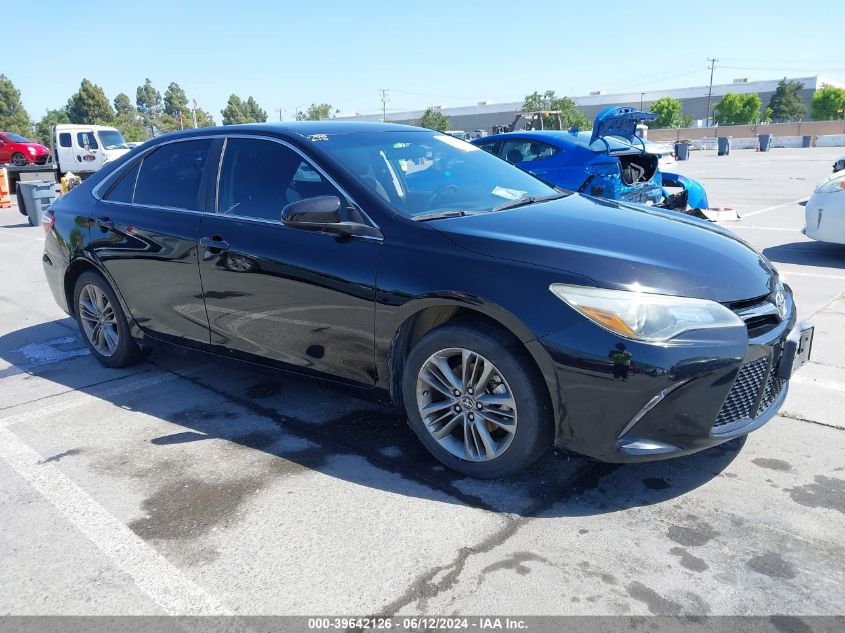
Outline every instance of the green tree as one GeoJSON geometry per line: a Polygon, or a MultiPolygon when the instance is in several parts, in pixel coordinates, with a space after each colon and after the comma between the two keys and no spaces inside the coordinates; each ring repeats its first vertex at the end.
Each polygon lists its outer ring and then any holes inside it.
{"type": "Polygon", "coordinates": [[[329,118],[332,116],[332,105],[324,103],[318,105],[313,103],[312,103],[305,112],[297,111],[296,116],[296,120],[321,120],[329,118]]]}
{"type": "Polygon", "coordinates": [[[230,125],[260,122],[266,122],[267,114],[250,95],[245,102],[236,95],[232,94],[229,98],[227,105],[221,112],[224,125],[230,125]]]}
{"type": "Polygon", "coordinates": [[[111,104],[101,87],[86,79],[82,80],[79,91],[70,97],[67,106],[67,114],[71,122],[75,124],[100,124],[109,125],[113,123],[115,114],[111,104]]]}
{"type": "Polygon", "coordinates": [[[212,127],[217,126],[215,122],[212,115],[208,113],[201,108],[197,107],[195,112],[197,121],[197,127],[212,127]]]}
{"type": "Polygon", "coordinates": [[[59,109],[47,110],[45,114],[36,125],[36,138],[39,143],[49,147],[51,143],[51,128],[58,124],[65,124],[71,122],[64,107],[59,109]]]}
{"type": "Polygon", "coordinates": [[[440,110],[433,107],[428,107],[421,116],[419,120],[419,126],[430,129],[440,131],[448,130],[449,120],[440,110]]]}
{"type": "Polygon", "coordinates": [[[148,130],[150,135],[154,135],[158,127],[160,117],[163,111],[163,104],[161,94],[153,86],[149,78],[147,78],[142,86],[138,86],[136,93],[136,102],[137,110],[140,115],[143,126],[148,130]]]}
{"type": "Polygon", "coordinates": [[[164,112],[176,118],[180,112],[184,115],[188,112],[188,99],[186,94],[177,82],[171,82],[163,95],[163,100],[164,112]]]}
{"type": "Polygon", "coordinates": [[[845,113],[845,89],[831,86],[825,85],[815,92],[812,98],[812,116],[814,120],[824,120],[841,119],[845,113]]]}
{"type": "Polygon", "coordinates": [[[797,93],[804,87],[803,83],[796,81],[789,81],[785,78],[780,81],[776,90],[770,99],[768,106],[772,111],[772,117],[773,121],[778,122],[793,121],[802,118],[806,113],[806,108],[797,93]]]}
{"type": "Polygon", "coordinates": [[[658,115],[657,119],[648,125],[658,128],[675,128],[679,126],[681,121],[681,110],[682,106],[681,102],[670,97],[661,97],[651,104],[650,111],[658,115]]]}
{"type": "Polygon", "coordinates": [[[247,122],[253,123],[256,122],[267,122],[267,114],[250,95],[244,105],[244,112],[247,122]]]}
{"type": "MultiPolygon", "coordinates": [[[[589,120],[578,110],[574,101],[567,97],[557,97],[555,91],[548,90],[541,94],[537,91],[525,97],[522,108],[524,112],[534,112],[555,110],[560,112],[561,124],[564,129],[576,128],[581,129],[589,129],[591,125],[589,120]]],[[[557,125],[556,115],[545,115],[544,120],[544,127],[551,128],[557,125]]]]}
{"type": "Polygon", "coordinates": [[[32,123],[21,101],[20,91],[16,89],[12,81],[5,74],[0,74],[0,129],[19,134],[29,138],[33,132],[32,123]]]}
{"type": "Polygon", "coordinates": [[[221,112],[223,125],[233,125],[246,123],[246,122],[243,110],[244,103],[237,95],[233,94],[229,98],[226,106],[221,112]]]}
{"type": "Polygon", "coordinates": [[[714,119],[717,125],[727,125],[750,124],[758,121],[760,117],[761,103],[761,99],[757,93],[743,94],[728,93],[714,106],[714,119]]]}
{"type": "Polygon", "coordinates": [[[686,128],[690,128],[692,125],[693,119],[692,115],[687,114],[681,116],[679,123],[680,127],[686,128]]]}
{"type": "Polygon", "coordinates": [[[126,93],[119,93],[115,98],[113,103],[115,111],[117,117],[133,116],[137,116],[137,110],[126,93]]]}

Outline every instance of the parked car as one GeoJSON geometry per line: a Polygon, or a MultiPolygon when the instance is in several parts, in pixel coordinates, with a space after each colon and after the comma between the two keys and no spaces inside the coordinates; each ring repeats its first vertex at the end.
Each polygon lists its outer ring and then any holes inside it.
{"type": "Polygon", "coordinates": [[[0,165],[5,164],[12,164],[18,166],[23,166],[31,164],[43,165],[48,161],[50,154],[50,149],[42,145],[31,141],[20,135],[9,132],[0,132],[0,165]]]}
{"type": "Polygon", "coordinates": [[[681,214],[560,191],[472,145],[436,131],[391,124],[323,121],[208,128],[168,134],[106,166],[52,205],[45,222],[44,270],[56,303],[75,318],[90,353],[106,367],[122,367],[142,358],[161,341],[323,378],[387,400],[406,411],[413,431],[438,460],[463,474],[494,479],[519,472],[554,445],[614,463],[649,460],[690,454],[751,432],[773,417],[785,398],[789,377],[809,356],[812,326],[797,325],[792,293],[766,258],[727,230],[681,214]]]}
{"type": "Polygon", "coordinates": [[[840,171],[845,170],[845,154],[837,159],[834,163],[833,168],[833,173],[840,171]]]}
{"type": "Polygon", "coordinates": [[[845,244],[845,168],[830,175],[817,186],[814,192],[807,202],[805,208],[805,226],[801,232],[813,239],[825,242],[845,244]]]}
{"type": "Polygon", "coordinates": [[[460,130],[446,130],[444,133],[455,138],[466,141],[470,141],[470,135],[466,131],[460,130]]]}
{"type": "Polygon", "coordinates": [[[679,210],[708,208],[708,201],[703,186],[688,177],[659,171],[659,162],[664,153],[648,152],[648,146],[636,132],[638,123],[654,119],[656,115],[624,107],[611,107],[602,111],[595,120],[592,131],[537,130],[505,133],[474,140],[474,144],[553,185],[601,198],[654,205],[679,210]],[[665,187],[678,187],[678,195],[673,195],[665,187]]]}
{"type": "Polygon", "coordinates": [[[75,124],[57,124],[53,130],[54,145],[56,153],[56,159],[60,173],[71,172],[85,176],[96,171],[109,162],[115,160],[131,150],[122,135],[117,129],[108,126],[75,124]]]}

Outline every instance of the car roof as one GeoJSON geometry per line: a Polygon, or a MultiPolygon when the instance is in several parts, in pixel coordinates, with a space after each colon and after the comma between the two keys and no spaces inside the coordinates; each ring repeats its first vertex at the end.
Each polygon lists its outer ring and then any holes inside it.
{"type": "Polygon", "coordinates": [[[378,122],[321,120],[322,121],[310,121],[255,123],[209,127],[196,129],[188,129],[171,133],[157,137],[153,140],[159,140],[163,138],[176,138],[182,136],[195,136],[199,134],[211,134],[246,132],[255,133],[307,137],[315,135],[323,135],[411,131],[432,132],[423,128],[399,124],[378,122]]]}
{"type": "Polygon", "coordinates": [[[506,140],[512,138],[523,138],[530,140],[543,141],[549,143],[553,142],[562,143],[575,143],[573,136],[570,132],[557,130],[534,130],[532,131],[518,131],[486,136],[480,139],[475,139],[472,143],[483,142],[488,142],[492,140],[506,140]]]}

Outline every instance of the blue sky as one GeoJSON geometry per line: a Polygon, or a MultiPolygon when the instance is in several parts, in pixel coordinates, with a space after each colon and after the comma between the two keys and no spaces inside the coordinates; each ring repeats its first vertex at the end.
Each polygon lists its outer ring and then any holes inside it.
{"type": "Polygon", "coordinates": [[[31,34],[31,43],[14,48],[28,53],[5,54],[1,69],[17,86],[31,117],[37,120],[47,108],[61,107],[85,77],[102,86],[110,100],[123,91],[134,100],[136,87],[148,76],[162,93],[173,79],[220,123],[220,111],[231,93],[254,97],[273,119],[291,119],[296,108],[326,101],[346,113],[380,111],[380,87],[390,89],[389,111],[434,105],[470,105],[480,101],[515,101],[534,90],[554,89],[558,94],[581,95],[593,90],[617,92],[701,85],[708,83],[707,57],[718,57],[716,84],[738,77],[761,79],[819,74],[845,82],[841,19],[822,19],[823,8],[771,0],[767,3],[725,2],[537,2],[406,0],[402,2],[254,0],[246,3],[184,0],[178,2],[93,0],[63,1],[61,15],[56,7],[42,29],[32,28],[40,19],[26,0],[4,2],[3,21],[31,34]]]}

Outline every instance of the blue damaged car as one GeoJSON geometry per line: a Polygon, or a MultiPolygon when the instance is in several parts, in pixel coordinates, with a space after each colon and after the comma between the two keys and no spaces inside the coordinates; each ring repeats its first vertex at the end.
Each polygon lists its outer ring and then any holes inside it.
{"type": "Polygon", "coordinates": [[[696,181],[685,176],[659,171],[658,156],[648,151],[643,139],[636,134],[637,124],[655,119],[657,115],[627,107],[608,107],[596,117],[592,131],[535,130],[503,133],[474,140],[473,144],[534,175],[548,184],[597,197],[656,206],[682,211],[689,209],[708,209],[708,200],[703,187],[696,181]]]}

